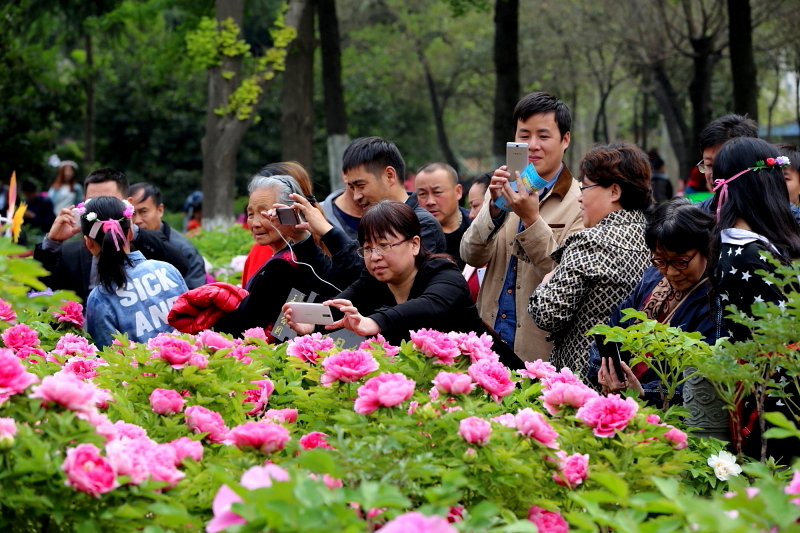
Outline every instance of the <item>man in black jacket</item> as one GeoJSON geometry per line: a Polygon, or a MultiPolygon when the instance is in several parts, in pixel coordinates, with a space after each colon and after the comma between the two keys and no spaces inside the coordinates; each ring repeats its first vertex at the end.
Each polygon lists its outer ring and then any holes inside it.
{"type": "MultiPolygon", "coordinates": [[[[84,301],[96,284],[96,263],[93,256],[86,248],[82,240],[65,241],[81,231],[70,208],[63,208],[59,214],[42,243],[38,244],[33,255],[52,274],[42,280],[47,286],[55,290],[72,290],[84,301]]],[[[133,248],[140,250],[146,258],[168,262],[174,266],[184,275],[188,270],[187,260],[181,252],[169,244],[163,233],[134,228],[133,248]]],[[[112,196],[121,199],[128,198],[129,185],[126,177],[120,172],[108,167],[96,170],[88,175],[84,183],[85,195],[87,199],[102,196],[112,196]]]]}

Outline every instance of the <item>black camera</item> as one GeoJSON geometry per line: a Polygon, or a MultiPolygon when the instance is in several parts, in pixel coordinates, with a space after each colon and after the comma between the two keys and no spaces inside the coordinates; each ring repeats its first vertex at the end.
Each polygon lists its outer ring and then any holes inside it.
{"type": "Polygon", "coordinates": [[[281,207],[276,209],[276,213],[281,225],[297,225],[306,222],[304,215],[300,211],[292,209],[291,207],[281,207]]]}

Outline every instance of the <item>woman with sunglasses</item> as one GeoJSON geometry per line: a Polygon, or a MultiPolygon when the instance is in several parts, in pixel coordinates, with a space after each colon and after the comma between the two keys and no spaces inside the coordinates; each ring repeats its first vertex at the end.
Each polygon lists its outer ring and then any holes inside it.
{"type": "MultiPolygon", "coordinates": [[[[331,330],[343,327],[365,337],[381,334],[388,342],[398,345],[403,340],[409,340],[409,331],[426,328],[444,332],[475,332],[479,335],[487,331],[470,296],[469,288],[458,267],[445,256],[434,255],[428,252],[421,243],[419,219],[411,208],[402,203],[385,200],[368,209],[361,219],[358,231],[359,248],[357,253],[364,258],[365,268],[360,278],[337,297],[325,303],[344,312],[344,318],[325,328],[331,330]]],[[[283,309],[288,325],[300,335],[314,332],[314,325],[293,323],[290,310],[286,304],[283,309]]],[[[521,368],[521,363],[515,355],[498,352],[503,363],[514,368],[521,368]]],[[[496,349],[502,348],[502,342],[494,342],[496,349]]]]}
{"type": "Polygon", "coordinates": [[[647,155],[639,148],[629,143],[619,142],[594,147],[584,157],[580,164],[581,188],[580,200],[585,228],[573,234],[550,256],[558,265],[535,290],[530,298],[528,312],[539,327],[549,332],[554,345],[549,361],[557,368],[568,367],[576,374],[585,375],[590,339],[585,333],[597,324],[606,322],[613,309],[631,292],[649,263],[644,239],[645,211],[653,202],[650,185],[651,169],[647,155]]]}
{"type": "MultiPolygon", "coordinates": [[[[689,199],[678,197],[656,208],[645,230],[645,241],[650,253],[651,264],[634,290],[613,312],[608,322],[610,326],[627,327],[632,321],[622,321],[622,311],[631,308],[644,312],[648,319],[675,326],[689,332],[700,332],[707,343],[714,344],[718,338],[726,334],[721,312],[717,309],[712,314],[709,296],[713,288],[708,276],[712,230],[715,218],[692,203],[689,199]]],[[[589,353],[588,379],[605,393],[615,393],[625,389],[637,390],[641,398],[656,407],[661,407],[660,382],[655,374],[642,363],[631,368],[622,361],[621,366],[625,375],[618,377],[610,358],[601,357],[596,343],[591,343],[589,353]]],[[[686,424],[703,429],[697,434],[727,439],[727,416],[710,383],[697,375],[680,388],[671,403],[680,405],[682,401],[692,414],[686,424]]]]}

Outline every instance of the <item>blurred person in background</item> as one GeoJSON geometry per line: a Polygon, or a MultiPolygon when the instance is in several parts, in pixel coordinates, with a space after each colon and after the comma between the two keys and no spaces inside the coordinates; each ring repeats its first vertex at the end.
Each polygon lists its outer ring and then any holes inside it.
{"type": "Polygon", "coordinates": [[[77,182],[77,171],[78,165],[72,161],[61,161],[56,177],[48,192],[48,196],[52,202],[54,207],[53,211],[56,217],[63,208],[76,205],[84,200],[84,190],[81,184],[77,182]]]}

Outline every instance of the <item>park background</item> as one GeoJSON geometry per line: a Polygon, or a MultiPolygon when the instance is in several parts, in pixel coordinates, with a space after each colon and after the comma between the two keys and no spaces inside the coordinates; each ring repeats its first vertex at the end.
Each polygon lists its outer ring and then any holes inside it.
{"type": "Polygon", "coordinates": [[[146,180],[163,188],[167,210],[177,211],[190,191],[204,189],[204,224],[211,226],[229,223],[241,208],[233,200],[244,193],[248,177],[269,161],[297,160],[310,170],[318,198],[341,184],[337,164],[348,139],[374,134],[397,142],[410,172],[432,160],[451,162],[465,179],[495,168],[504,158],[504,143],[513,139],[512,109],[521,94],[538,89],[552,92],[568,103],[574,116],[572,142],[565,161],[574,167],[591,144],[622,138],[662,153],[671,180],[686,176],[699,157],[697,138],[705,123],[732,110],[758,119],[763,138],[797,142],[800,106],[800,11],[793,0],[560,0],[293,0],[288,5],[276,0],[23,0],[0,6],[0,177],[31,178],[46,190],[56,173],[47,161],[52,154],[80,162],[79,177],[102,165],[122,170],[132,182],[146,180]],[[233,25],[215,24],[230,17],[233,25]]]}

